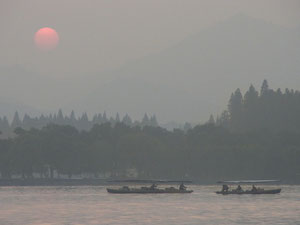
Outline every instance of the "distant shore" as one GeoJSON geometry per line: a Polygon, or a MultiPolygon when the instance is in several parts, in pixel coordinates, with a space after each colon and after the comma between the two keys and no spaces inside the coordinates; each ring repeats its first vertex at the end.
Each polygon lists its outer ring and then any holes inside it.
{"type": "Polygon", "coordinates": [[[43,178],[45,179],[34,178],[36,179],[0,179],[0,186],[75,186],[88,185],[95,186],[100,185],[104,185],[108,183],[107,180],[103,179],[49,179],[43,178]]]}
{"type": "MultiPolygon", "coordinates": [[[[33,179],[0,179],[0,186],[92,186],[115,185],[120,185],[125,184],[131,185],[142,184],[146,184],[156,183],[160,185],[176,185],[181,182],[185,183],[188,185],[217,185],[217,182],[205,181],[179,181],[181,180],[162,181],[156,182],[156,180],[138,180],[134,183],[132,180],[114,179],[116,180],[108,179],[88,179],[90,178],[82,179],[46,179],[37,178],[33,179]]],[[[300,181],[282,181],[277,185],[300,185],[300,181]]],[[[267,184],[262,184],[265,185],[267,184]]]]}

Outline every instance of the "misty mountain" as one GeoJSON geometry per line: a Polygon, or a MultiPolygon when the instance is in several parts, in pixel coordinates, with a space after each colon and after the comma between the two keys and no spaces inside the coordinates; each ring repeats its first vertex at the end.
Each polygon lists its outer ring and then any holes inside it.
{"type": "Polygon", "coordinates": [[[216,114],[227,108],[227,104],[231,93],[239,86],[243,92],[252,84],[259,90],[261,84],[264,79],[268,80],[271,88],[287,88],[300,89],[300,30],[287,28],[276,25],[242,15],[238,15],[205,29],[158,53],[140,59],[113,71],[103,71],[97,74],[68,75],[63,77],[56,75],[51,76],[34,72],[34,68],[28,69],[20,66],[0,67],[0,103],[0,115],[8,114],[16,109],[20,112],[34,112],[34,108],[46,114],[56,112],[59,108],[68,113],[73,109],[80,114],[87,111],[89,115],[106,111],[111,115],[115,115],[118,111],[122,117],[127,113],[135,120],[143,117],[144,113],[155,114],[160,122],[164,123],[174,121],[182,123],[186,122],[207,122],[210,113],[216,114]]]}
{"type": "MultiPolygon", "coordinates": [[[[85,78],[78,79],[76,76],[72,77],[58,77],[55,75],[49,76],[24,67],[20,65],[13,65],[11,66],[0,66],[0,116],[5,115],[12,119],[14,113],[17,109],[22,116],[26,113],[32,116],[38,116],[42,113],[48,114],[51,113],[55,113],[59,108],[66,109],[67,112],[71,112],[72,108],[70,103],[76,99],[84,93],[86,93],[88,89],[94,81],[85,78]]],[[[83,112],[87,110],[81,108],[83,112]]]]}
{"type": "Polygon", "coordinates": [[[97,88],[91,92],[84,101],[87,108],[91,108],[96,112],[98,108],[127,113],[131,115],[140,115],[144,112],[155,112],[160,120],[165,121],[175,120],[180,121],[204,121],[208,119],[210,113],[218,113],[225,109],[231,93],[237,86],[246,89],[252,82],[258,89],[263,79],[268,79],[272,88],[300,88],[300,32],[242,15],[237,15],[212,27],[203,30],[185,39],[176,45],[172,46],[157,54],[148,56],[127,65],[108,74],[115,79],[104,85],[99,82],[97,88]]]}
{"type": "Polygon", "coordinates": [[[0,67],[0,115],[6,115],[12,119],[14,112],[18,110],[21,114],[27,113],[33,116],[39,115],[41,111],[41,107],[38,107],[44,104],[42,102],[48,100],[51,95],[51,89],[54,90],[53,85],[55,81],[48,77],[44,77],[41,75],[31,71],[19,65],[0,67]]]}

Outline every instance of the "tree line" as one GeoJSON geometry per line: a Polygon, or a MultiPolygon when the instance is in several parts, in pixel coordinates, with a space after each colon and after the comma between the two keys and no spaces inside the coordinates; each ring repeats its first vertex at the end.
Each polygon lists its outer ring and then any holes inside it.
{"type": "Polygon", "coordinates": [[[80,131],[68,125],[59,125],[51,124],[39,130],[35,129],[25,130],[19,127],[15,131],[17,135],[14,139],[0,139],[0,172],[2,178],[10,178],[17,176],[25,179],[34,177],[49,178],[71,178],[75,176],[94,177],[106,176],[118,178],[132,176],[144,179],[150,178],[167,179],[176,179],[180,178],[211,182],[223,179],[280,179],[293,182],[300,181],[300,133],[283,131],[279,132],[273,132],[269,130],[264,130],[239,133],[233,132],[223,127],[212,124],[199,125],[185,132],[181,130],[168,131],[159,127],[130,127],[122,123],[118,123],[113,126],[109,123],[99,125],[95,124],[90,131],[80,131]]]}
{"type": "Polygon", "coordinates": [[[196,126],[185,131],[177,129],[169,131],[158,126],[130,126],[121,121],[113,124],[108,121],[100,124],[96,123],[90,130],[78,130],[74,126],[61,124],[49,124],[39,129],[34,128],[26,129],[19,127],[15,128],[16,137],[0,140],[0,172],[2,178],[10,178],[17,176],[25,179],[34,177],[51,178],[82,176],[89,177],[109,176],[118,178],[132,176],[140,178],[176,179],[180,178],[196,180],[204,182],[212,182],[223,179],[280,179],[292,182],[300,182],[300,127],[285,122],[288,118],[278,117],[284,112],[290,112],[289,117],[297,124],[299,120],[293,116],[299,104],[296,100],[299,96],[299,91],[289,91],[279,94],[267,88],[265,80],[262,91],[259,95],[252,86],[243,97],[238,90],[231,96],[225,118],[219,116],[215,122],[212,117],[208,123],[196,126]],[[253,93],[257,93],[253,101],[248,100],[253,93]],[[268,120],[265,113],[270,113],[268,120]],[[266,122],[258,118],[266,118],[266,122]],[[271,124],[272,118],[275,125],[271,124]],[[266,99],[271,100],[268,104],[266,99]]]}
{"type": "Polygon", "coordinates": [[[300,125],[300,91],[289,90],[287,87],[283,93],[280,89],[274,90],[269,88],[267,80],[264,80],[259,93],[252,84],[243,96],[239,88],[231,95],[228,105],[228,110],[224,111],[221,116],[217,117],[216,123],[235,131],[241,131],[265,129],[280,131],[284,130],[289,131],[299,131],[300,125]]]}
{"type": "Polygon", "coordinates": [[[109,122],[113,125],[121,122],[129,126],[158,126],[157,119],[155,115],[149,117],[146,112],[143,118],[141,121],[135,120],[134,122],[128,114],[127,114],[121,119],[118,112],[115,117],[107,117],[106,112],[97,114],[95,114],[91,120],[88,117],[87,113],[83,113],[80,117],[76,117],[74,111],[71,112],[69,116],[68,115],[64,115],[61,109],[57,113],[46,116],[42,114],[40,117],[31,117],[27,114],[24,115],[23,119],[20,118],[18,111],[15,112],[12,122],[10,124],[6,116],[0,117],[0,130],[5,137],[9,136],[13,133],[15,129],[19,127],[28,130],[32,128],[40,129],[44,127],[49,124],[65,125],[69,125],[74,127],[79,130],[89,130],[96,124],[101,124],[109,122]]]}

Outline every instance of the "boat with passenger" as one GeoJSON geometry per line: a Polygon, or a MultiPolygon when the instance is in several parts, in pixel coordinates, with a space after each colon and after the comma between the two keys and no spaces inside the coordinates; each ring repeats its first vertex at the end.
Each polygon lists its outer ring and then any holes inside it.
{"type": "Polygon", "coordinates": [[[174,193],[191,193],[194,191],[192,190],[187,190],[187,188],[182,184],[178,187],[180,188],[168,187],[163,189],[161,188],[157,188],[157,184],[153,184],[149,187],[133,188],[127,187],[129,186],[124,186],[120,188],[116,189],[111,188],[107,188],[107,192],[109,193],[120,194],[155,194],[174,193]]]}
{"type": "Polygon", "coordinates": [[[280,182],[278,181],[280,180],[242,180],[240,181],[220,181],[217,183],[221,183],[223,184],[222,189],[221,191],[217,191],[216,194],[220,194],[224,195],[235,194],[241,195],[246,194],[277,194],[281,192],[281,188],[269,189],[260,188],[255,186],[255,184],[270,183],[280,182]],[[252,184],[252,189],[250,190],[243,190],[241,186],[241,184],[252,184]],[[233,184],[237,185],[239,186],[235,189],[230,189],[228,185],[232,185],[233,184]]]}

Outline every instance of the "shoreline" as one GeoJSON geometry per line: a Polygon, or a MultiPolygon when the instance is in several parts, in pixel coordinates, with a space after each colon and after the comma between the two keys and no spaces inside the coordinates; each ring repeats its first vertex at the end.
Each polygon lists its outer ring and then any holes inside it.
{"type": "MultiPolygon", "coordinates": [[[[149,179],[149,181],[143,180],[143,182],[138,181],[136,182],[129,182],[126,180],[123,181],[119,179],[118,180],[104,179],[60,179],[35,178],[36,179],[0,179],[0,187],[11,186],[110,186],[126,184],[131,185],[139,185],[143,184],[147,185],[152,183],[156,183],[159,185],[176,185],[182,182],[188,185],[221,185],[216,182],[204,181],[188,181],[188,182],[177,180],[179,181],[173,181],[167,182],[169,181],[157,182],[149,179]]],[[[300,185],[300,181],[280,181],[282,182],[276,183],[276,185],[300,185]]],[[[262,184],[265,185],[275,185],[273,184],[262,184]]]]}

